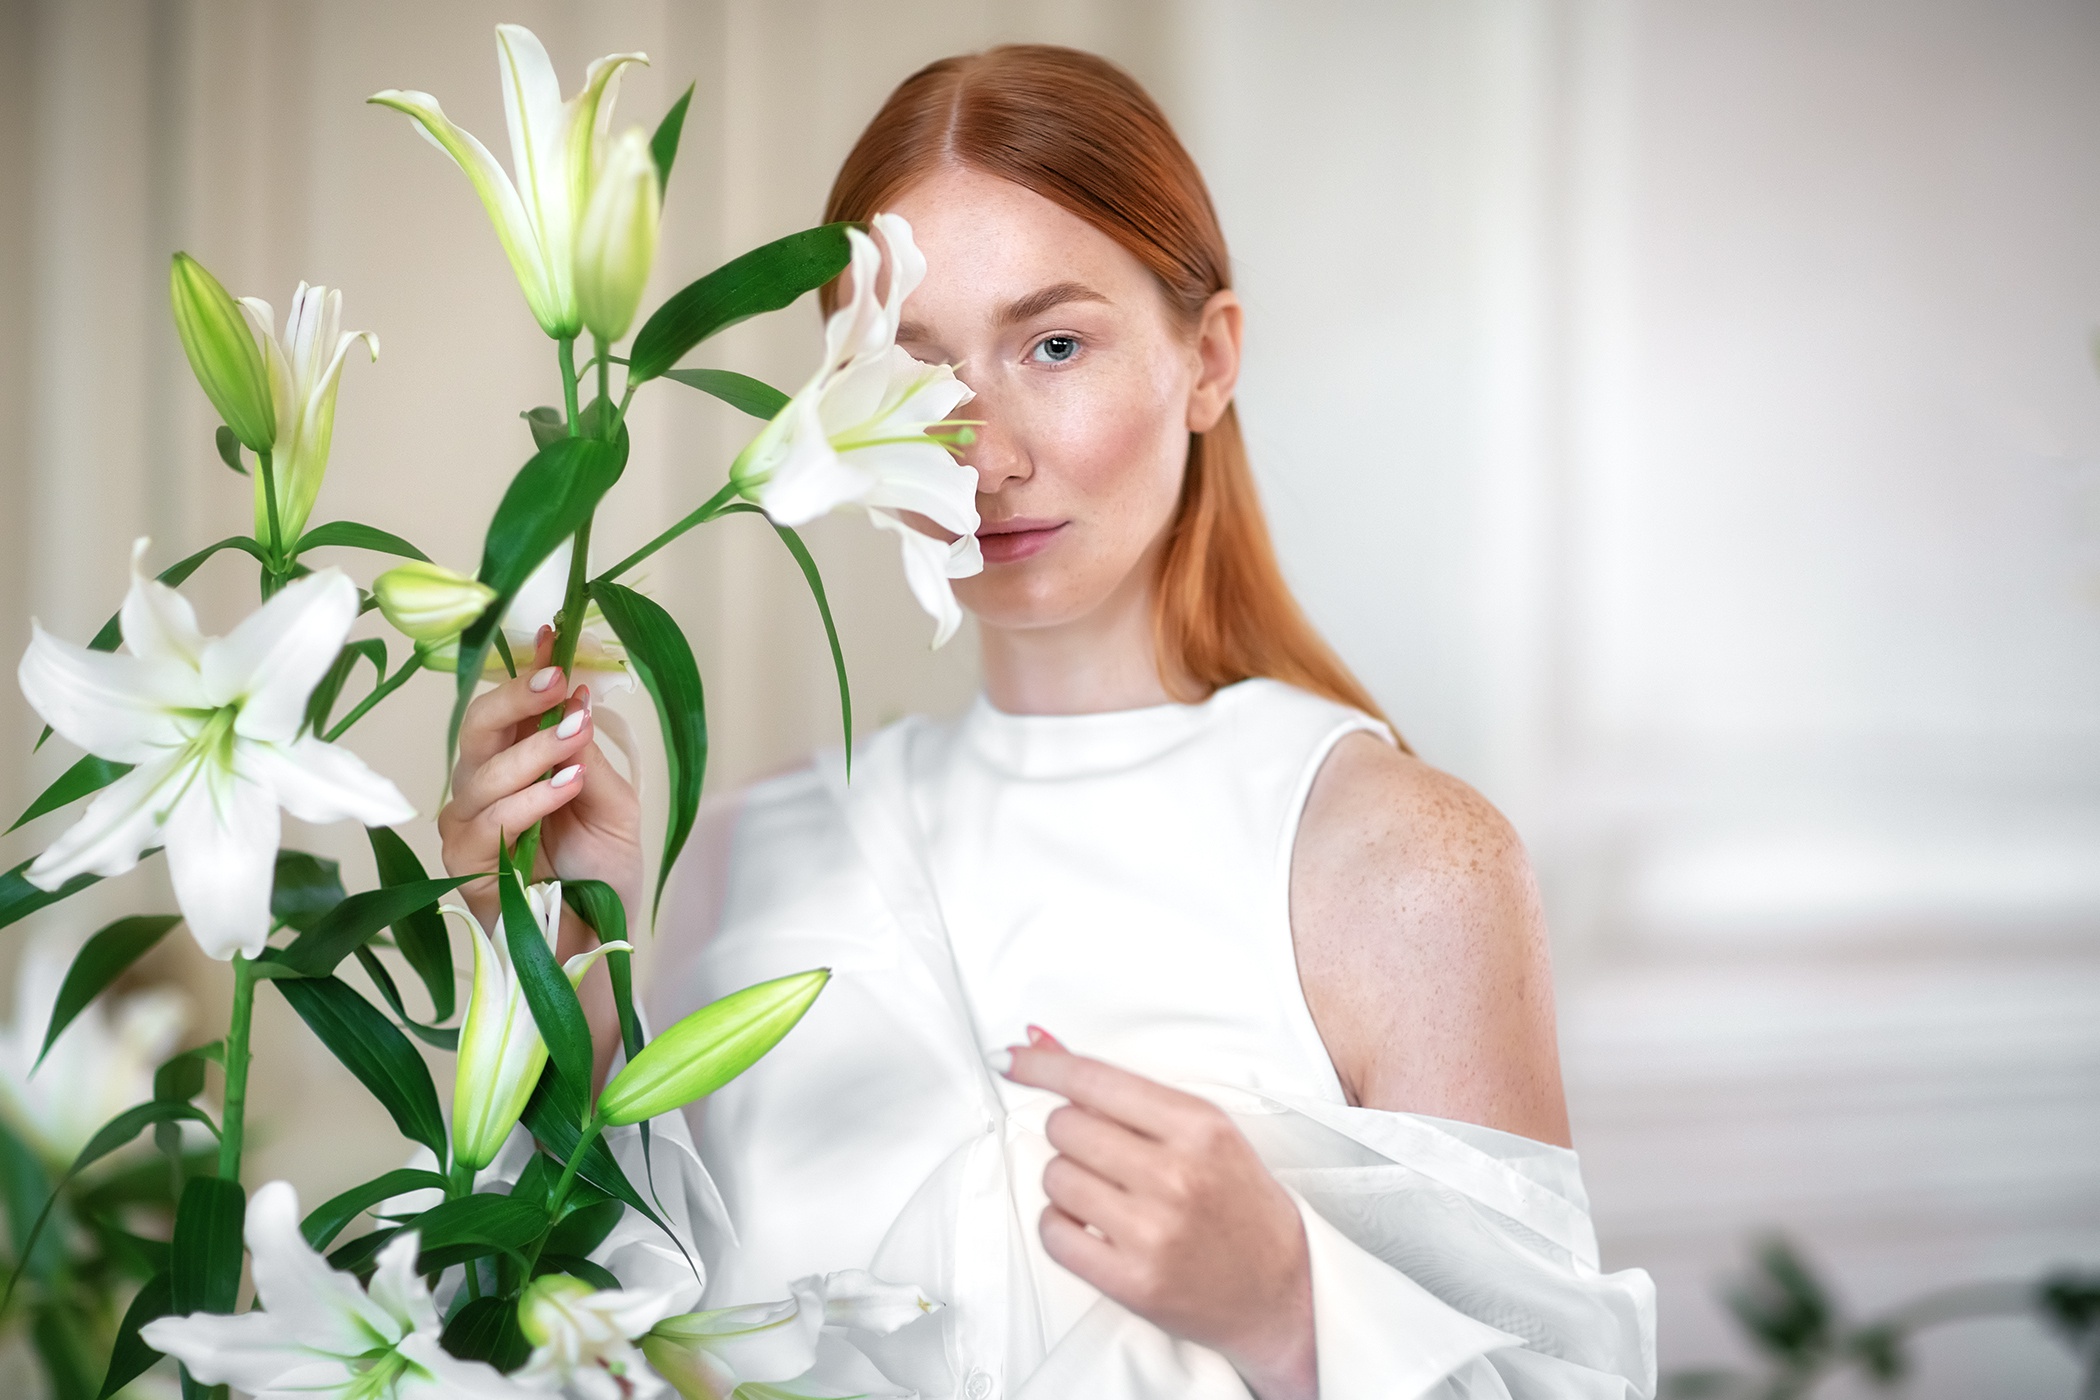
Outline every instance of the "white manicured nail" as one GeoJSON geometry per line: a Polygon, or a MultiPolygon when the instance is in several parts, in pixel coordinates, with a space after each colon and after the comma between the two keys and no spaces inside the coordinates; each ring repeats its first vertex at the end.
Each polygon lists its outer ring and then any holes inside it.
{"type": "Polygon", "coordinates": [[[580,732],[586,719],[586,711],[578,710],[565,717],[556,728],[556,737],[563,740],[570,739],[580,732]]]}
{"type": "Polygon", "coordinates": [[[582,771],[582,764],[572,764],[556,772],[551,779],[551,786],[557,788],[564,787],[576,779],[582,771]]]}
{"type": "Polygon", "coordinates": [[[1010,1049],[1001,1048],[989,1052],[985,1058],[988,1065],[997,1073],[1003,1076],[1009,1074],[1013,1066],[1013,1054],[1010,1049]]]}
{"type": "Polygon", "coordinates": [[[549,666],[535,673],[528,682],[529,689],[536,693],[544,692],[553,686],[561,674],[560,668],[549,666]]]}

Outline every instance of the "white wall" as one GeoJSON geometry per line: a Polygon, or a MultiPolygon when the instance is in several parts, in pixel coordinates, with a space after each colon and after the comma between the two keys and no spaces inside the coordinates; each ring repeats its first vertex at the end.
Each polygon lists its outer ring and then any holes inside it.
{"type": "MultiPolygon", "coordinates": [[[[1513,0],[1093,3],[280,4],[54,0],[1,7],[0,157],[0,619],[18,647],[29,611],[78,636],[115,605],[131,535],[154,532],[164,558],[240,526],[242,485],[221,468],[162,308],[167,251],[188,246],[237,287],[281,301],[299,276],[344,285],[350,323],[380,331],[386,358],[348,369],[326,510],[403,530],[457,564],[525,445],[516,409],[548,398],[551,366],[463,180],[396,117],[361,104],[379,86],[425,86],[473,130],[500,127],[488,26],[513,17],[541,31],[565,75],[612,49],[646,48],[657,64],[626,84],[622,111],[651,118],[692,77],[701,85],[670,199],[662,289],[816,216],[832,169],[884,91],[924,59],[1013,36],[1083,43],[1129,64],[1174,114],[1214,185],[1251,315],[1243,411],[1287,567],[1313,612],[1427,756],[1477,783],[1518,820],[1549,882],[1571,1096],[1610,1264],[1647,1264],[1663,1283],[1666,1362],[1728,1354],[1708,1285],[1754,1225],[1786,1224],[1812,1239],[1863,1306],[1945,1280],[2100,1254],[2100,629],[2100,389],[2085,347],[2100,306],[2100,11],[2085,3],[1513,0]]],[[[795,577],[757,531],[681,545],[650,580],[701,641],[723,783],[825,740],[834,721],[821,638],[795,577]]],[[[974,683],[968,644],[931,661],[885,545],[843,521],[818,533],[868,718],[957,703],[974,683]]],[[[388,1140],[318,1052],[264,1067],[261,1169],[348,1183],[388,1140]]],[[[746,427],[703,402],[664,399],[637,412],[637,454],[606,531],[623,542],[711,490],[746,427]]],[[[2068,1384],[2047,1346],[2004,1325],[1950,1336],[1916,1394],[2057,1393],[2068,1384]]],[[[436,797],[435,683],[360,742],[426,806],[436,797]]],[[[722,360],[785,381],[807,362],[815,319],[801,312],[734,333],[722,360]]],[[[19,804],[51,768],[0,765],[0,795],[19,804]]],[[[250,584],[232,567],[199,590],[225,616],[250,584]]],[[[0,723],[27,732],[11,690],[0,723]]]]}

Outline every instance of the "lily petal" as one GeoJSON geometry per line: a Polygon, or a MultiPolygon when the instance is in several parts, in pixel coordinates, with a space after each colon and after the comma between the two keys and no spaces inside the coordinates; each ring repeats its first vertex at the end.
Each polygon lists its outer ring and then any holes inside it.
{"type": "Polygon", "coordinates": [[[512,174],[519,200],[537,236],[553,305],[561,308],[561,335],[573,335],[577,323],[572,285],[573,229],[572,189],[564,140],[565,114],[556,74],[543,46],[528,28],[502,23],[496,27],[499,70],[512,152],[512,174]]]}
{"type": "Polygon", "coordinates": [[[850,1269],[798,1281],[794,1286],[798,1294],[807,1286],[822,1294],[825,1324],[861,1329],[885,1335],[940,1309],[942,1305],[914,1284],[890,1283],[863,1269],[850,1269]]]}
{"type": "Polygon", "coordinates": [[[419,1233],[410,1231],[395,1237],[380,1251],[368,1289],[369,1298],[405,1332],[439,1330],[441,1321],[429,1291],[415,1269],[420,1247],[419,1233]]]}
{"type": "Polygon", "coordinates": [[[80,818],[43,851],[25,874],[30,883],[43,890],[55,890],[74,876],[86,872],[113,878],[134,868],[142,852],[154,842],[166,814],[163,809],[182,779],[193,774],[196,760],[178,750],[141,765],[98,794],[80,818]]]}
{"type": "Polygon", "coordinates": [[[270,932],[270,898],[281,825],[277,800],[267,788],[243,777],[205,767],[166,818],[164,830],[169,873],[179,907],[199,945],[209,956],[227,961],[236,950],[252,957],[260,953],[270,932]]]}
{"type": "Polygon", "coordinates": [[[248,1204],[244,1231],[258,1298],[288,1338],[314,1351],[351,1357],[396,1343],[406,1330],[379,1302],[368,1297],[354,1276],[333,1269],[302,1237],[297,1193],[287,1181],[272,1181],[259,1188],[248,1204]]]}
{"type": "Polygon", "coordinates": [[[950,584],[950,562],[977,545],[974,536],[962,536],[952,545],[926,535],[887,511],[871,510],[867,513],[871,525],[899,536],[906,581],[919,605],[937,622],[932,647],[936,650],[950,640],[959,628],[962,614],[950,584]]]}
{"type": "Polygon", "coordinates": [[[31,642],[18,668],[18,683],[31,706],[59,734],[80,747],[112,761],[141,763],[185,742],[186,737],[171,709],[209,707],[196,671],[179,663],[89,650],[50,635],[33,621],[31,642]]]}
{"type": "Polygon", "coordinates": [[[143,536],[134,543],[132,562],[133,582],[120,611],[120,628],[126,647],[133,656],[150,660],[176,662],[195,670],[206,641],[198,627],[193,607],[179,593],[146,574],[141,566],[150,541],[143,536]]]}
{"type": "Polygon", "coordinates": [[[179,1360],[195,1379],[206,1384],[230,1384],[249,1394],[282,1394],[287,1387],[278,1383],[296,1379],[321,1394],[344,1386],[354,1375],[344,1360],[318,1356],[291,1338],[281,1318],[274,1312],[253,1311],[238,1315],[201,1313],[156,1319],[142,1328],[141,1335],[154,1349],[179,1360]]]}
{"type": "Polygon", "coordinates": [[[245,739],[288,743],[301,730],[310,693],[333,663],[358,613],[357,589],[339,569],[329,568],[292,582],[226,636],[208,645],[200,669],[211,705],[241,704],[236,730],[245,739]]]}
{"type": "Polygon", "coordinates": [[[414,1368],[397,1382],[399,1400],[531,1400],[537,1396],[544,1400],[544,1392],[529,1391],[483,1362],[459,1360],[443,1350],[434,1331],[420,1331],[403,1339],[395,1351],[414,1368]]]}
{"type": "Polygon", "coordinates": [[[306,735],[287,745],[252,743],[241,745],[240,765],[244,773],[272,791],[277,802],[298,819],[316,824],[353,819],[368,827],[394,825],[414,818],[415,809],[392,782],[371,770],[356,754],[341,746],[306,735]]]}
{"type": "Polygon", "coordinates": [[[794,528],[843,505],[858,501],[875,483],[833,448],[816,416],[816,404],[806,400],[791,404],[783,413],[796,416],[789,422],[786,452],[758,493],[759,503],[774,522],[794,528]]]}

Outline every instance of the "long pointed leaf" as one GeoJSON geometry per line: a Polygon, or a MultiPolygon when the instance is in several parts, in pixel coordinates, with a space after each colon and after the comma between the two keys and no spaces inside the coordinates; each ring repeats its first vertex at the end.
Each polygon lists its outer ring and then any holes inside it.
{"type": "Polygon", "coordinates": [[[833,223],[798,232],[749,252],[698,279],[668,299],[650,317],[635,338],[630,353],[630,385],[665,374],[692,348],[716,333],[753,316],[783,308],[837,276],[849,263],[846,223],[833,223]]]}
{"type": "MultiPolygon", "coordinates": [[[[432,1021],[443,1022],[452,1016],[456,1003],[456,985],[448,927],[443,916],[433,907],[426,907],[402,916],[392,924],[397,947],[424,984],[433,1006],[432,1021]]],[[[409,845],[391,828],[367,828],[381,886],[390,887],[410,884],[427,879],[424,867],[409,845]]]]}
{"type": "MultiPolygon", "coordinates": [[[[816,603],[827,635],[839,688],[846,768],[850,776],[854,743],[852,705],[847,669],[839,636],[819,569],[798,533],[790,527],[774,524],[774,528],[800,569],[816,603]]],[[[764,514],[760,508],[747,502],[739,502],[724,507],[722,514],[741,513],[764,514]]]]}
{"type": "Polygon", "coordinates": [[[368,945],[356,948],[355,955],[404,1031],[434,1048],[457,1053],[459,1029],[430,1026],[417,1021],[408,1013],[393,976],[368,945]]]}
{"type": "Polygon", "coordinates": [[[74,876],[55,891],[44,891],[30,884],[24,875],[34,858],[24,861],[0,877],[0,927],[5,927],[38,910],[61,901],[98,882],[102,877],[86,873],[74,876]]]}
{"type": "Polygon", "coordinates": [[[106,1374],[98,1393],[98,1400],[107,1400],[159,1361],[162,1355],[145,1343],[139,1334],[145,1324],[174,1313],[171,1273],[161,1271],[150,1278],[134,1297],[120,1325],[106,1374]]]}
{"type": "Polygon", "coordinates": [[[343,959],[388,926],[421,909],[429,908],[447,893],[480,876],[472,875],[439,879],[424,879],[363,892],[347,897],[283,950],[276,961],[308,977],[329,975],[343,959]]]}
{"type": "Polygon", "coordinates": [[[186,1184],[175,1222],[171,1276],[171,1295],[174,1312],[185,1314],[193,1312],[231,1313],[236,1303],[242,1270],[242,1228],[247,1197],[239,1182],[215,1177],[199,1177],[186,1184]]]}
{"type": "Polygon", "coordinates": [[[697,84],[689,86],[665,114],[651,139],[651,154],[659,179],[659,193],[666,191],[678,150],[684,122],[697,84]]]}
{"type": "MultiPolygon", "coordinates": [[[[551,1070],[545,1073],[520,1119],[546,1152],[565,1163],[581,1141],[582,1097],[569,1089],[565,1080],[551,1070]]],[[[623,1202],[669,1234],[669,1229],[626,1177],[600,1133],[583,1152],[577,1176],[603,1192],[623,1202]]]]}
{"type": "Polygon", "coordinates": [[[318,1251],[325,1250],[341,1232],[361,1214],[392,1197],[427,1188],[447,1190],[446,1177],[430,1171],[403,1168],[391,1171],[339,1194],[308,1213],[302,1223],[302,1232],[309,1245],[318,1251]]]}
{"type": "Polygon", "coordinates": [[[399,536],[372,526],[350,521],[330,521],[306,531],[298,540],[297,551],[302,554],[309,550],[330,546],[353,547],[428,562],[428,556],[413,544],[399,536]]]}
{"type": "Polygon", "coordinates": [[[483,1361],[505,1372],[516,1370],[529,1358],[533,1346],[521,1331],[516,1303],[509,1298],[484,1297],[468,1301],[445,1325],[440,1338],[441,1345],[450,1354],[461,1359],[483,1361]]]}
{"type": "Polygon", "coordinates": [[[384,640],[377,638],[367,638],[347,643],[340,651],[336,659],[309,696],[305,722],[307,729],[316,734],[325,734],[331,712],[344,687],[353,675],[359,660],[368,660],[375,669],[374,687],[386,680],[387,650],[384,640]]]}
{"type": "Polygon", "coordinates": [[[104,788],[131,771],[133,765],[114,763],[92,754],[84,756],[53,781],[24,811],[8,829],[10,833],[38,817],[104,788]]]}
{"type": "Polygon", "coordinates": [[[588,1095],[594,1055],[589,1026],[575,991],[535,920],[520,881],[504,856],[498,878],[503,928],[515,975],[557,1073],[575,1085],[579,1099],[588,1095]]]}
{"type": "Polygon", "coordinates": [[[590,595],[626,648],[628,661],[655,703],[663,735],[668,771],[669,807],[665,840],[651,910],[652,922],[670,873],[692,829],[700,799],[708,754],[708,738],[702,682],[689,642],[669,613],[649,598],[613,581],[597,580],[590,585],[590,595]]]}
{"type": "MultiPolygon", "coordinates": [[[[625,941],[628,935],[623,902],[609,884],[594,880],[563,881],[562,889],[563,899],[597,934],[601,942],[625,941]]],[[[623,1047],[628,1060],[640,1053],[644,1043],[638,1015],[633,1002],[631,955],[614,951],[605,957],[621,1027],[623,1047]]]]}
{"type": "Polygon", "coordinates": [[[787,394],[760,380],[729,370],[696,368],[668,370],[663,376],[707,393],[741,411],[764,420],[771,420],[791,401],[787,394]]]}
{"type": "Polygon", "coordinates": [[[418,1272],[429,1273],[497,1253],[521,1254],[549,1228],[546,1208],[534,1202],[492,1193],[479,1193],[445,1201],[419,1216],[407,1226],[420,1232],[418,1272]]]}
{"type": "Polygon", "coordinates": [[[274,984],[314,1033],[385,1107],[404,1136],[430,1147],[442,1164],[446,1160],[448,1140],[436,1093],[427,1066],[403,1033],[377,1009],[346,984],[333,977],[274,979],[274,984]]]}
{"type": "Polygon", "coordinates": [[[144,915],[120,919],[102,928],[81,947],[66,975],[56,999],[37,1060],[38,1065],[71,1021],[182,919],[180,915],[144,915]]]}
{"type": "Polygon", "coordinates": [[[590,518],[598,502],[620,477],[626,463],[628,439],[624,425],[615,442],[589,437],[562,438],[537,451],[514,477],[489,524],[478,578],[498,595],[483,614],[463,632],[459,646],[455,703],[447,733],[447,768],[453,760],[458,728],[481,676],[490,642],[514,596],[535,568],[590,518]]]}
{"type": "Polygon", "coordinates": [[[271,916],[279,923],[304,933],[312,929],[346,898],[338,862],[285,847],[279,851],[275,862],[271,900],[271,916]]]}

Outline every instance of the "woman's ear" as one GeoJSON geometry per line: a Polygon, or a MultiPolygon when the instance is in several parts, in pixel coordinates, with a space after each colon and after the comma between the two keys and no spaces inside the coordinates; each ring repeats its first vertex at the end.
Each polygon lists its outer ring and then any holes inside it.
{"type": "Polygon", "coordinates": [[[1232,400],[1240,366],[1244,311],[1234,291],[1225,288],[1211,295],[1200,312],[1195,341],[1198,375],[1188,402],[1187,427],[1190,432],[1203,433],[1215,426],[1232,400]]]}

